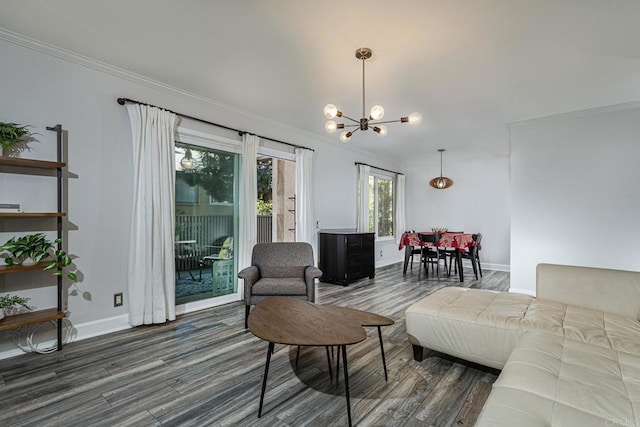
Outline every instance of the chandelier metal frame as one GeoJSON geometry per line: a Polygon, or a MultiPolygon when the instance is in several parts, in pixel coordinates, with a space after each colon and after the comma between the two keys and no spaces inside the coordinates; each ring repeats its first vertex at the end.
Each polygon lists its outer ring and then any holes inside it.
{"type": "Polygon", "coordinates": [[[328,120],[325,125],[325,130],[330,133],[334,132],[338,129],[343,129],[354,128],[351,130],[346,130],[341,134],[340,139],[345,143],[350,139],[353,134],[359,130],[364,131],[371,129],[378,134],[384,137],[388,132],[384,124],[400,122],[401,123],[408,123],[412,125],[419,125],[423,117],[416,112],[396,120],[381,120],[384,114],[384,108],[380,105],[375,105],[371,108],[369,116],[366,113],[365,66],[366,60],[372,57],[372,49],[362,47],[356,50],[354,55],[357,59],[362,61],[362,118],[358,120],[345,115],[333,104],[327,104],[323,111],[325,116],[328,120]],[[354,124],[336,123],[333,119],[337,117],[349,120],[354,124]]]}

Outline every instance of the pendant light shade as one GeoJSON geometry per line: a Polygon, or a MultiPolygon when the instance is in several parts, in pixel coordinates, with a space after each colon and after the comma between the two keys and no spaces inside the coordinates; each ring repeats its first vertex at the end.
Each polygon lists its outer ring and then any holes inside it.
{"type": "Polygon", "coordinates": [[[445,189],[451,187],[454,181],[447,177],[443,176],[442,169],[442,153],[446,150],[440,149],[437,151],[440,152],[441,160],[441,167],[440,176],[434,178],[429,181],[430,186],[436,189],[445,189]]]}

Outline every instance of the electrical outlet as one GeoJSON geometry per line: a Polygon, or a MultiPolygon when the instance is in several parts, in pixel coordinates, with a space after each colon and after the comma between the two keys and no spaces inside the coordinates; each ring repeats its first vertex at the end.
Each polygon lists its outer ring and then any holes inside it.
{"type": "Polygon", "coordinates": [[[383,252],[384,251],[380,250],[380,257],[383,257],[383,252]]]}
{"type": "Polygon", "coordinates": [[[123,293],[122,292],[114,294],[114,307],[118,307],[123,306],[123,293]]]}

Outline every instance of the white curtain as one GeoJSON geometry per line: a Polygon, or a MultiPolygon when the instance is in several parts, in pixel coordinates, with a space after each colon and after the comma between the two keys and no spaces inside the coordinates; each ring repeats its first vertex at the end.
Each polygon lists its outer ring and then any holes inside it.
{"type": "Polygon", "coordinates": [[[370,168],[368,165],[358,164],[357,188],[357,232],[369,232],[369,182],[370,168]]]}
{"type": "Polygon", "coordinates": [[[128,269],[129,311],[129,323],[133,326],[158,323],[175,320],[175,279],[174,234],[175,169],[174,150],[174,135],[177,115],[160,109],[137,104],[127,104],[133,139],[133,160],[134,168],[133,209],[128,269]]]}
{"type": "Polygon", "coordinates": [[[295,148],[296,164],[296,179],[295,183],[296,191],[296,241],[301,242],[307,242],[311,244],[315,254],[316,240],[316,236],[314,222],[314,216],[312,193],[312,179],[313,151],[301,148],[295,148]]]}
{"type": "Polygon", "coordinates": [[[396,177],[396,193],[395,216],[396,214],[395,223],[395,233],[396,242],[399,243],[406,226],[405,209],[405,176],[399,173],[396,177]]]}
{"type": "Polygon", "coordinates": [[[240,252],[238,269],[240,270],[251,264],[251,258],[252,250],[257,242],[257,201],[258,197],[257,192],[257,158],[259,139],[256,135],[243,134],[242,183],[242,193],[240,209],[241,215],[240,221],[239,238],[240,245],[239,250],[240,252]]]}

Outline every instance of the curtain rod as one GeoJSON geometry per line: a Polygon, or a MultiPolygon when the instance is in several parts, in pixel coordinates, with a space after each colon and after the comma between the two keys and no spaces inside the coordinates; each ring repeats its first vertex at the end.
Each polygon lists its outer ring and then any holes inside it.
{"type": "Polygon", "coordinates": [[[367,164],[368,163],[356,162],[355,161],[355,165],[363,165],[380,170],[398,175],[404,175],[403,173],[397,172],[390,170],[367,164]]]}
{"type": "Polygon", "coordinates": [[[246,134],[258,136],[259,138],[290,146],[296,148],[300,148],[314,151],[316,150],[302,146],[267,137],[248,132],[233,128],[195,117],[188,115],[176,112],[168,109],[151,104],[127,98],[118,98],[117,103],[121,105],[125,105],[127,103],[134,103],[162,109],[163,110],[170,112],[184,118],[215,126],[221,128],[233,131],[238,132],[240,136],[246,134]]]}

